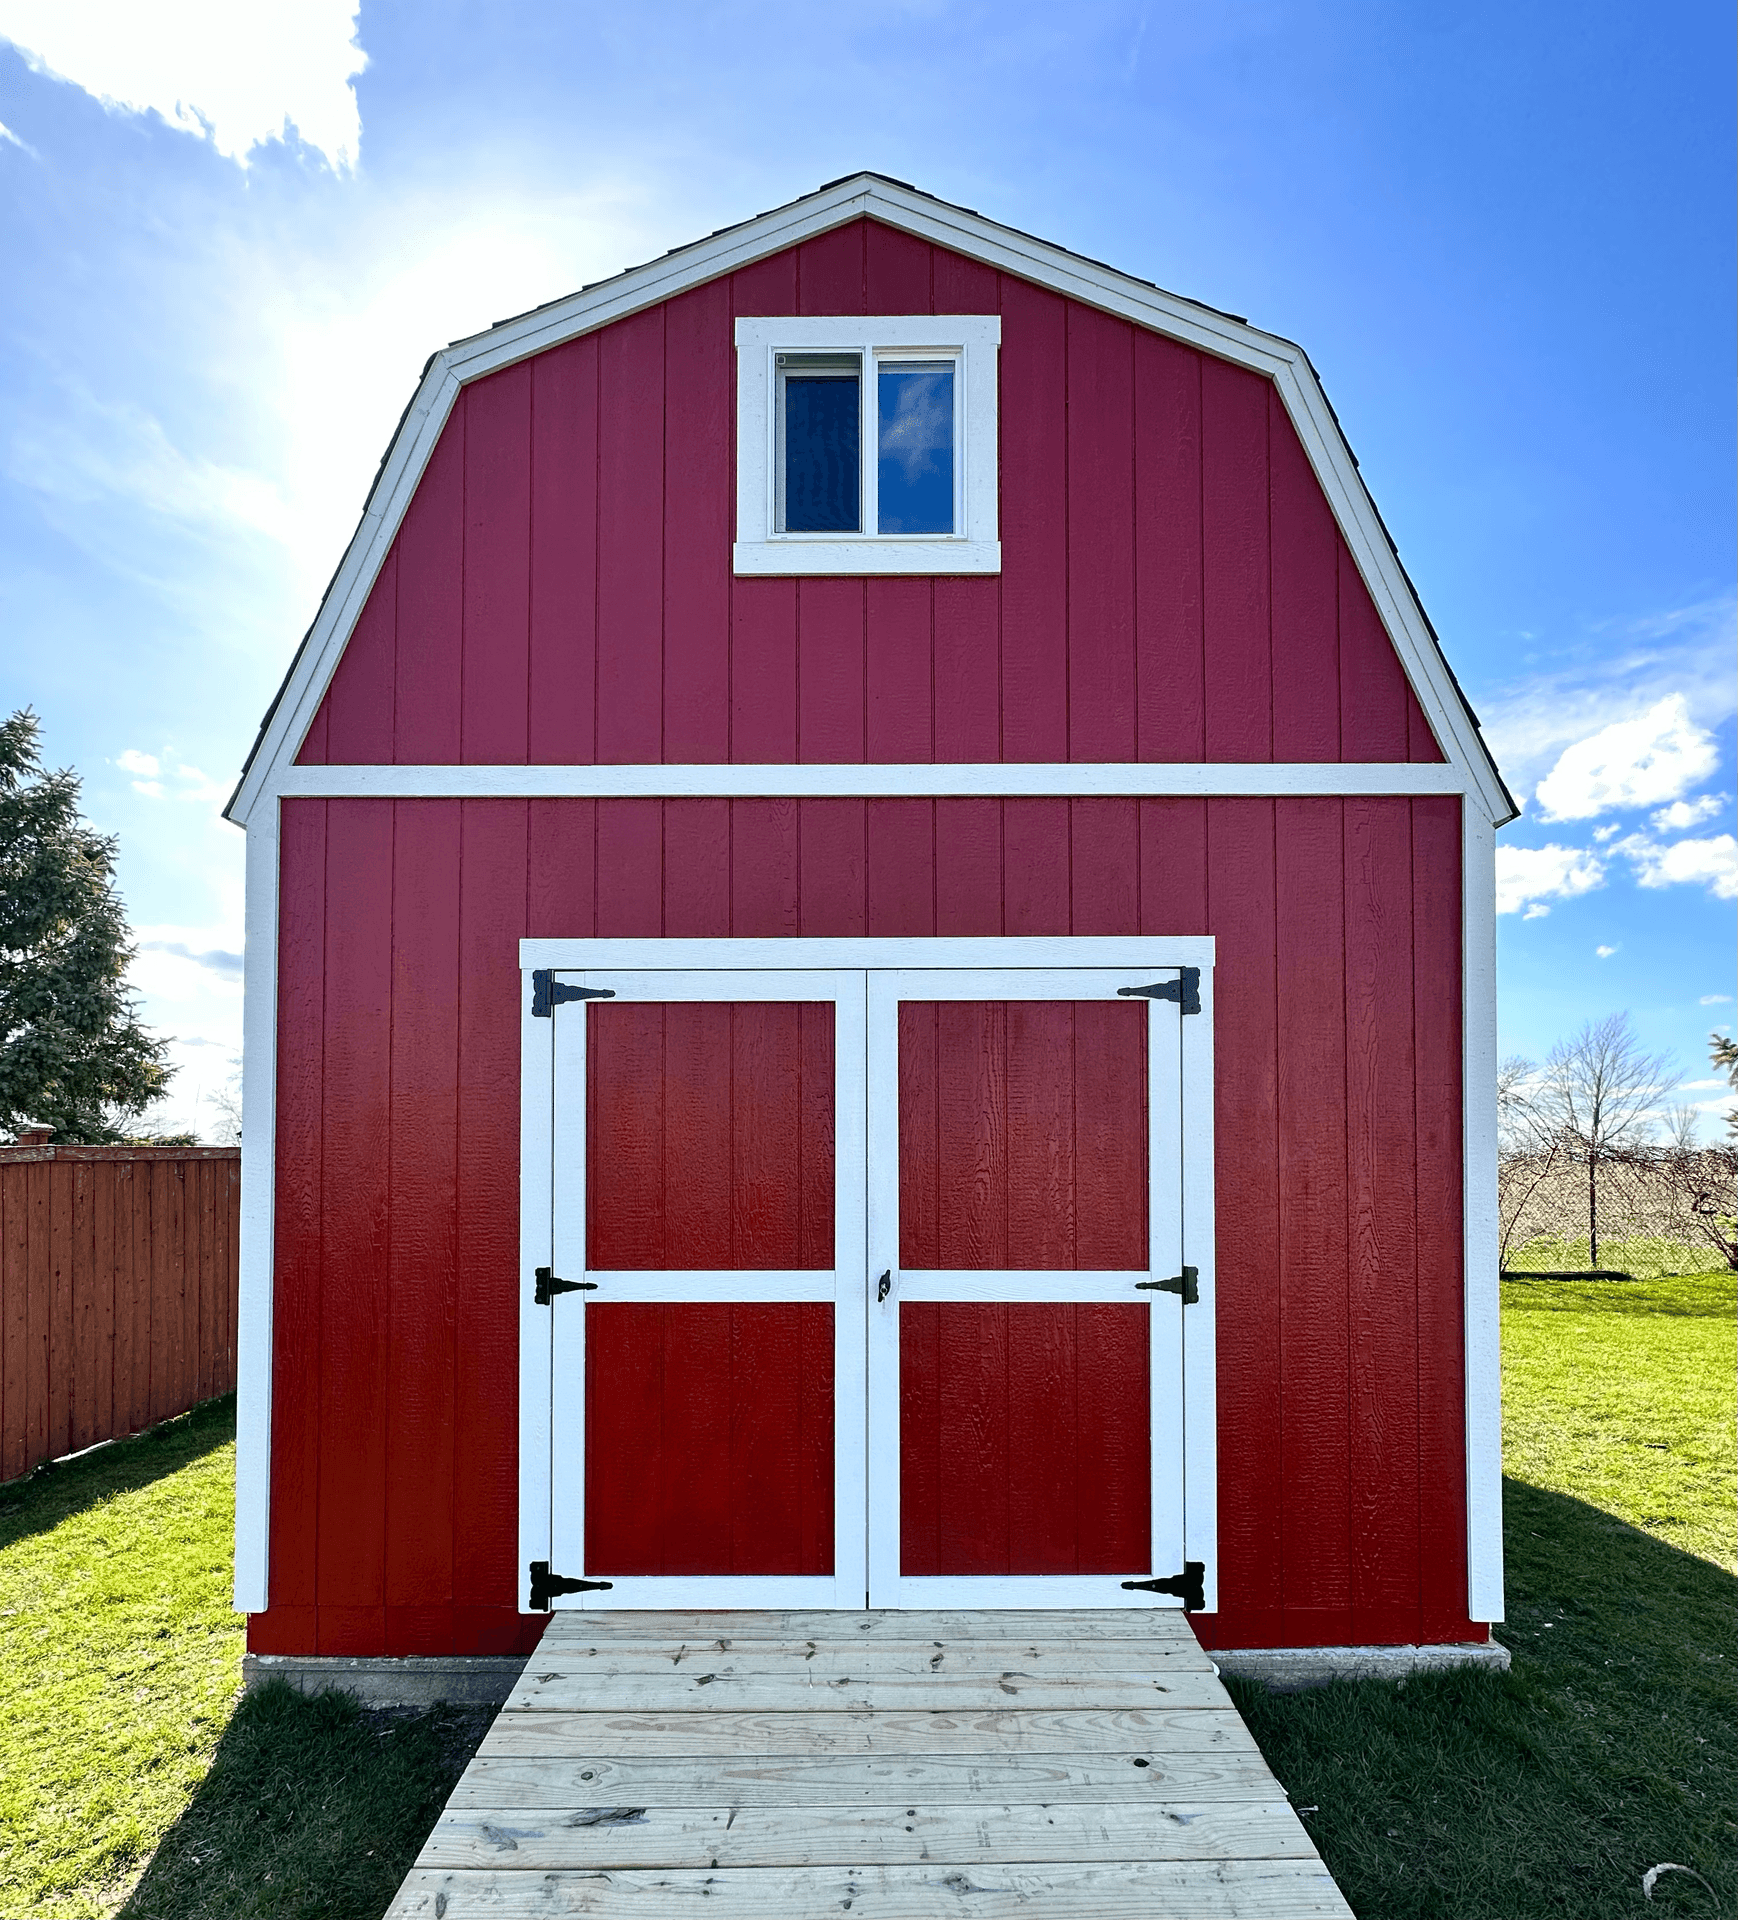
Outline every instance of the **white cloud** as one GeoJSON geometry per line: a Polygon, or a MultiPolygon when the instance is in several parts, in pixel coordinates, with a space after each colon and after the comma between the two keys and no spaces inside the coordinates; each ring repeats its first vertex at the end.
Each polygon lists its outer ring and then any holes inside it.
{"type": "Polygon", "coordinates": [[[1537,797],[1547,820],[1587,819],[1616,809],[1646,806],[1673,800],[1713,772],[1719,759],[1712,736],[1691,717],[1684,694],[1676,693],[1663,698],[1639,715],[1611,723],[1565,750],[1548,776],[1538,784],[1537,797]]]}
{"type": "Polygon", "coordinates": [[[1633,719],[1667,687],[1685,695],[1694,718],[1706,727],[1718,724],[1738,706],[1731,663],[1738,636],[1738,599],[1727,595],[1623,624],[1610,623],[1557,655],[1562,663],[1476,695],[1484,732],[1512,787],[1527,787],[1546,774],[1564,749],[1615,722],[1633,719]]]}
{"type": "Polygon", "coordinates": [[[161,756],[129,748],[116,755],[115,764],[122,770],[137,776],[130,783],[135,791],[150,798],[160,798],[170,791],[164,782],[171,777],[177,784],[170,797],[178,800],[211,803],[227,799],[229,788],[192,764],[181,761],[172,749],[165,749],[161,756]]]}
{"type": "Polygon", "coordinates": [[[1656,831],[1684,831],[1716,816],[1726,803],[1726,795],[1708,794],[1692,800],[1679,800],[1655,812],[1650,819],[1656,831]]]}
{"type": "Polygon", "coordinates": [[[1612,945],[1599,945],[1595,949],[1597,957],[1602,959],[1611,957],[1620,949],[1612,945]]]}
{"type": "Polygon", "coordinates": [[[37,150],[4,124],[0,122],[0,141],[15,147],[34,158],[40,159],[41,157],[37,150]]]}
{"type": "Polygon", "coordinates": [[[1710,994],[1701,996],[1699,1004],[1705,1006],[1731,1004],[1734,996],[1723,994],[1710,994]]]}
{"type": "Polygon", "coordinates": [[[1536,847],[1499,846],[1496,851],[1497,913],[1513,913],[1527,907],[1526,918],[1538,918],[1550,910],[1541,903],[1552,898],[1572,898],[1604,885],[1604,867],[1598,855],[1589,850],[1552,844],[1536,847]]]}
{"type": "Polygon", "coordinates": [[[1612,823],[1600,828],[1595,829],[1592,836],[1595,843],[1604,843],[1616,837],[1622,830],[1621,823],[1612,823]]]}
{"type": "Polygon", "coordinates": [[[1613,850],[1627,856],[1635,866],[1637,883],[1645,888],[1661,888],[1681,884],[1705,884],[1717,898],[1738,899],[1738,838],[1725,834],[1704,838],[1688,838],[1663,845],[1636,834],[1616,843],[1613,850]]]}
{"type": "Polygon", "coordinates": [[[337,168],[354,167],[360,140],[359,110],[352,82],[367,63],[355,40],[359,0],[131,0],[0,0],[0,37],[12,41],[34,69],[78,86],[113,111],[159,114],[167,124],[212,142],[217,152],[246,166],[251,149],[293,132],[337,168]]]}

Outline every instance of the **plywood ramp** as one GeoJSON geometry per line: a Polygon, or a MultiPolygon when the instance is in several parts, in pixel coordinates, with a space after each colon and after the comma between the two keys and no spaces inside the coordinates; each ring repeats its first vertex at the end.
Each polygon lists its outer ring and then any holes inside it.
{"type": "Polygon", "coordinates": [[[866,1920],[1351,1920],[1347,1906],[1179,1612],[560,1613],[453,1795],[389,1912],[388,1920],[708,1915],[714,1920],[796,1920],[844,1914],[866,1920]]]}

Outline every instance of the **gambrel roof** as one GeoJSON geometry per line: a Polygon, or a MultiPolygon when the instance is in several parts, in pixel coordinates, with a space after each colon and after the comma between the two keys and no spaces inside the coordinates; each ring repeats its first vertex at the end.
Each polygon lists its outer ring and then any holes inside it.
{"type": "Polygon", "coordinates": [[[854,220],[870,218],[1266,376],[1274,382],[1438,743],[1490,820],[1499,824],[1518,813],[1361,476],[1325,392],[1303,349],[1240,318],[1192,301],[877,174],[864,172],[836,181],[802,198],[459,341],[433,355],[384,455],[358,525],[255,741],[225,815],[242,825],[293,762],[461,388],[470,382],[854,220]]]}

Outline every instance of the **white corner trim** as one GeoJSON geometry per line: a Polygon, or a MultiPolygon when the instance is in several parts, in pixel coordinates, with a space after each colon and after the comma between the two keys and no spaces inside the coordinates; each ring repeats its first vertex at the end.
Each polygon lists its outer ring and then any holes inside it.
{"type": "Polygon", "coordinates": [[[1497,1207],[1497,1011],[1494,828],[1475,808],[1463,805],[1463,1173],[1464,1177],[1463,1276],[1468,1587],[1468,1619],[1487,1623],[1504,1620],[1504,1587],[1499,1250],[1497,1207]]]}
{"type": "Polygon", "coordinates": [[[597,765],[330,765],[285,767],[262,792],[274,805],[279,798],[516,798],[814,798],[1250,796],[1350,797],[1463,794],[1468,785],[1464,771],[1450,763],[1071,763],[841,763],[597,765]]]}
{"type": "Polygon", "coordinates": [[[297,753],[461,385],[862,216],[869,216],[1273,378],[1441,747],[1493,822],[1511,817],[1511,804],[1383,528],[1319,381],[1301,349],[1282,338],[890,181],[861,174],[487,332],[456,343],[434,357],[385,460],[373,494],[226,813],[243,824],[297,753]]]}
{"type": "Polygon", "coordinates": [[[276,802],[261,808],[247,834],[244,979],[243,1117],[237,1337],[237,1448],[236,1452],[234,1606],[244,1614],[266,1610],[269,1588],[269,1500],[272,1393],[274,1192],[279,856],[276,802]]]}
{"type": "Polygon", "coordinates": [[[761,576],[955,575],[999,571],[998,509],[997,362],[1002,323],[996,314],[740,318],[734,323],[737,364],[737,476],[734,572],[761,576]],[[779,351],[856,352],[862,359],[861,499],[864,533],[830,539],[776,532],[774,364],[779,351]],[[944,537],[894,537],[876,533],[878,495],[876,353],[928,351],[956,360],[955,534],[944,537]]]}

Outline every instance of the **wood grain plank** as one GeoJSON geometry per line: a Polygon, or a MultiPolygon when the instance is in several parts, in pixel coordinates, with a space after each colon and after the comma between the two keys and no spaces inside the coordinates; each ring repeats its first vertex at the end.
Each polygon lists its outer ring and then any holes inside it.
{"type": "Polygon", "coordinates": [[[455,1316],[454,1650],[467,1653],[505,1652],[525,1643],[515,1608],[518,1480],[516,1395],[506,1387],[518,1364],[519,1095],[516,1075],[504,1064],[517,1057],[522,989],[517,944],[525,929],[528,809],[522,801],[461,802],[460,978],[465,982],[458,1017],[458,1271],[465,1276],[455,1316]]]}
{"type": "Polygon", "coordinates": [[[389,1202],[385,1255],[392,1311],[388,1327],[385,1568],[384,1592],[390,1620],[399,1609],[415,1607],[423,1644],[393,1644],[393,1653],[438,1652],[441,1615],[450,1641],[453,1589],[456,1324],[458,1308],[458,1044],[461,835],[459,806],[447,800],[404,800],[396,808],[393,860],[389,1125],[387,1139],[389,1202]]]}
{"type": "Polygon", "coordinates": [[[943,763],[996,762],[1001,756],[1001,623],[999,578],[945,578],[934,581],[934,758],[943,763]]]}
{"type": "Polygon", "coordinates": [[[662,759],[664,660],[665,321],[663,308],[655,306],[606,328],[602,334],[599,415],[600,473],[608,479],[599,492],[597,683],[598,761],[607,764],[655,764],[662,759]]]}
{"type": "MultiPolygon", "coordinates": [[[[58,1158],[46,1164],[48,1194],[45,1257],[47,1285],[48,1344],[46,1445],[49,1458],[59,1458],[72,1450],[73,1404],[77,1357],[74,1317],[73,1164],[58,1158]]],[[[166,1406],[166,1413],[180,1410],[175,1406],[166,1406]]]]}
{"type": "Polygon", "coordinates": [[[881,800],[866,802],[867,840],[867,932],[871,937],[932,936],[935,930],[935,803],[931,800],[881,800]]]}
{"type": "Polygon", "coordinates": [[[797,582],[798,632],[797,664],[798,702],[798,759],[805,763],[852,763],[865,759],[865,718],[868,668],[864,581],[852,579],[814,578],[797,582]]]}
{"type": "Polygon", "coordinates": [[[1339,535],[1331,510],[1277,390],[1269,389],[1271,588],[1273,617],[1273,753],[1280,762],[1325,762],[1339,759],[1341,739],[1338,568],[1339,535]]]}
{"type": "Polygon", "coordinates": [[[731,933],[737,937],[784,937],[795,934],[799,917],[799,801],[787,798],[760,800],[739,800],[731,802],[731,933]]]}
{"type": "Polygon", "coordinates": [[[1004,930],[1008,936],[1065,936],[1072,932],[1072,855],[1069,801],[1060,799],[1018,798],[1003,801],[1003,842],[1004,930]]]}
{"type": "Polygon", "coordinates": [[[94,1411],[98,1388],[99,1350],[96,1335],[94,1224],[91,1163],[79,1162],[70,1165],[70,1243],[68,1248],[71,1366],[69,1424],[70,1450],[82,1450],[101,1437],[96,1427],[94,1411]]]}
{"type": "Polygon", "coordinates": [[[1273,758],[1271,619],[1268,529],[1267,380],[1216,358],[1202,361],[1204,611],[1206,658],[1206,759],[1259,763],[1273,758]]]}
{"type": "Polygon", "coordinates": [[[754,1711],[707,1704],[703,1710],[635,1711],[607,1707],[592,1711],[501,1714],[480,1746],[479,1756],[508,1759],[610,1755],[636,1758],[774,1753],[871,1756],[949,1754],[992,1761],[1003,1753],[1102,1752],[1136,1755],[1153,1751],[1257,1751],[1243,1721],[1228,1705],[1008,1710],[963,1708],[923,1711],[754,1711]]]}
{"type": "Polygon", "coordinates": [[[438,1914],[457,1920],[484,1913],[510,1920],[564,1916],[662,1915],[699,1906],[722,1920],[807,1920],[815,1914],[848,1911],[858,1920],[933,1920],[941,1912],[967,1920],[1026,1920],[1039,1911],[1049,1920],[1152,1920],[1153,1914],[1186,1912],[1192,1920],[1350,1920],[1350,1909],[1318,1861],[1132,1862],[1090,1865],[1001,1866],[975,1873],[931,1867],[645,1870],[550,1877],[494,1869],[413,1871],[388,1910],[387,1920],[417,1920],[438,1914]]]}
{"type": "Polygon", "coordinates": [[[466,387],[465,534],[462,747],[464,761],[473,764],[523,764],[528,756],[530,716],[529,632],[530,628],[532,368],[528,360],[476,380],[466,387]]]}
{"type": "Polygon", "coordinates": [[[935,802],[936,930],[941,937],[1000,936],[1003,920],[1002,854],[1002,801],[992,798],[943,798],[935,802]]]}
{"type": "Polygon", "coordinates": [[[730,539],[732,522],[734,373],[727,280],[697,287],[666,304],[665,314],[664,620],[665,624],[664,755],[671,761],[724,762],[729,756],[730,539]]]}
{"type": "Polygon", "coordinates": [[[966,1629],[949,1638],[897,1640],[848,1639],[842,1636],[735,1641],[721,1616],[722,1632],[708,1640],[675,1636],[635,1640],[585,1639],[574,1633],[563,1634],[558,1649],[547,1641],[509,1696],[509,1708],[534,1701],[548,1688],[576,1679],[588,1687],[617,1679],[630,1688],[632,1675],[693,1671],[840,1676],[967,1674],[998,1676],[1014,1668],[1034,1674],[1165,1674],[1184,1671],[1210,1673],[1209,1660],[1191,1638],[1123,1638],[1081,1644],[1059,1635],[1047,1639],[973,1640],[966,1629]]]}
{"type": "Polygon", "coordinates": [[[333,801],[329,817],[325,969],[326,980],[322,1106],[324,1169],[321,1215],[321,1311],[318,1554],[322,1652],[377,1651],[378,1645],[336,1644],[326,1638],[328,1612],[345,1619],[345,1633],[363,1628],[356,1613],[384,1606],[387,1404],[391,1301],[388,1280],[390,1072],[394,803],[377,800],[333,801]]]}
{"type": "Polygon", "coordinates": [[[797,635],[798,623],[797,582],[783,579],[734,579],[731,591],[730,759],[734,762],[752,764],[783,764],[796,762],[798,741],[797,635]]]}
{"type": "Polygon", "coordinates": [[[868,921],[867,826],[866,802],[855,799],[807,799],[798,802],[798,933],[804,937],[860,937],[866,934],[868,921]]]}
{"type": "MultiPolygon", "coordinates": [[[[116,1281],[115,1204],[117,1161],[92,1165],[91,1282],[97,1359],[91,1420],[95,1438],[106,1439],[125,1431],[124,1422],[116,1424],[116,1281]]],[[[233,1381],[221,1378],[212,1391],[226,1391],[233,1381]]],[[[228,1172],[226,1164],[218,1169],[220,1175],[228,1172]]]]}
{"type": "Polygon", "coordinates": [[[534,764],[588,764],[595,758],[598,339],[593,333],[548,350],[532,359],[529,629],[529,757],[534,764]]]}
{"type": "Polygon", "coordinates": [[[1411,696],[1399,658],[1352,557],[1342,541],[1338,544],[1338,573],[1342,726],[1342,748],[1347,760],[1377,762],[1406,760],[1410,749],[1408,712],[1411,696]]]}
{"type": "Polygon", "coordinates": [[[1002,756],[1011,761],[1059,762],[1068,759],[1067,564],[1067,302],[1028,283],[1010,278],[1001,283],[1003,338],[1000,356],[1002,411],[999,424],[1002,479],[1001,534],[1002,756]]]}
{"type": "Polygon", "coordinates": [[[1269,1801],[1277,1796],[1273,1775],[1252,1742],[1249,1749],[998,1755],[989,1764],[983,1755],[912,1754],[850,1757],[756,1753],[731,1757],[669,1758],[605,1757],[520,1760],[479,1758],[467,1769],[448,1803],[453,1810],[505,1807],[564,1809],[602,1802],[649,1806],[690,1806],[718,1799],[731,1806],[880,1805],[910,1793],[934,1805],[978,1803],[990,1779],[1002,1804],[1143,1803],[1186,1795],[1192,1802],[1269,1801]]]}
{"type": "Polygon", "coordinates": [[[1143,329],[1134,330],[1136,652],[1137,757],[1144,761],[1196,761],[1205,758],[1205,664],[1201,478],[1201,354],[1143,329]]]}
{"type": "Polygon", "coordinates": [[[394,748],[405,764],[457,764],[461,757],[464,578],[466,394],[460,394],[409,504],[396,544],[399,557],[398,610],[405,634],[415,634],[416,669],[397,690],[394,748]]]}
{"type": "MultiPolygon", "coordinates": [[[[1267,799],[1215,799],[1208,804],[1208,870],[1211,929],[1219,941],[1216,989],[1217,1336],[1237,1363],[1221,1371],[1218,1387],[1221,1430],[1240,1438],[1220,1459],[1221,1582],[1240,1608],[1278,1608],[1283,1590],[1280,1392],[1283,1361],[1278,1296],[1272,1282],[1273,1249],[1279,1233],[1276,1092],[1278,1050],[1273,802],[1267,799]]],[[[1228,1626],[1229,1609],[1207,1618],[1209,1636],[1228,1626]]],[[[1282,1644],[1258,1638],[1230,1644],[1282,1644]]]]}
{"type": "Polygon", "coordinates": [[[1315,1630],[1331,1638],[1332,1613],[1350,1638],[1349,1375],[1351,1333],[1347,1285],[1346,1168],[1345,900],[1342,803],[1332,798],[1276,802],[1277,1021],[1284,1040],[1276,1082],[1280,1234],[1275,1255],[1285,1362],[1279,1386],[1286,1493],[1282,1524],[1285,1608],[1309,1610],[1315,1630]]]}
{"type": "Polygon", "coordinates": [[[984,1798],[971,1805],[928,1802],[913,1790],[870,1812],[858,1806],[737,1806],[714,1795],[683,1808],[590,1803],[560,1814],[533,1807],[449,1810],[442,1814],[417,1861],[421,1870],[509,1866],[521,1871],[795,1867],[819,1865],[883,1866],[924,1863],[955,1865],[1059,1862],[1314,1859],[1315,1851],[1295,1814],[1276,1791],[1267,1802],[1109,1802],[997,1803],[993,1776],[984,1798]]]}
{"type": "Polygon", "coordinates": [[[925,763],[935,758],[933,685],[934,583],[926,578],[868,580],[865,586],[866,686],[866,757],[872,762],[925,763]]]}
{"type": "Polygon", "coordinates": [[[29,1250],[26,1163],[0,1164],[0,1480],[11,1480],[28,1471],[27,1385],[29,1250]]]}
{"type": "Polygon", "coordinates": [[[324,757],[328,764],[390,764],[394,755],[397,660],[397,605],[398,549],[390,549],[344,648],[322,705],[328,721],[324,757]]]}
{"type": "Polygon", "coordinates": [[[1419,1502],[1415,1080],[1410,803],[1402,798],[1346,801],[1348,1244],[1351,1345],[1351,1527],[1353,1634],[1358,1642],[1415,1641],[1419,1631],[1419,1502]]]}
{"type": "Polygon", "coordinates": [[[1069,758],[1080,761],[1131,761],[1136,752],[1134,369],[1134,328],[1127,322],[1072,302],[1067,316],[1067,541],[1069,758]]]}

